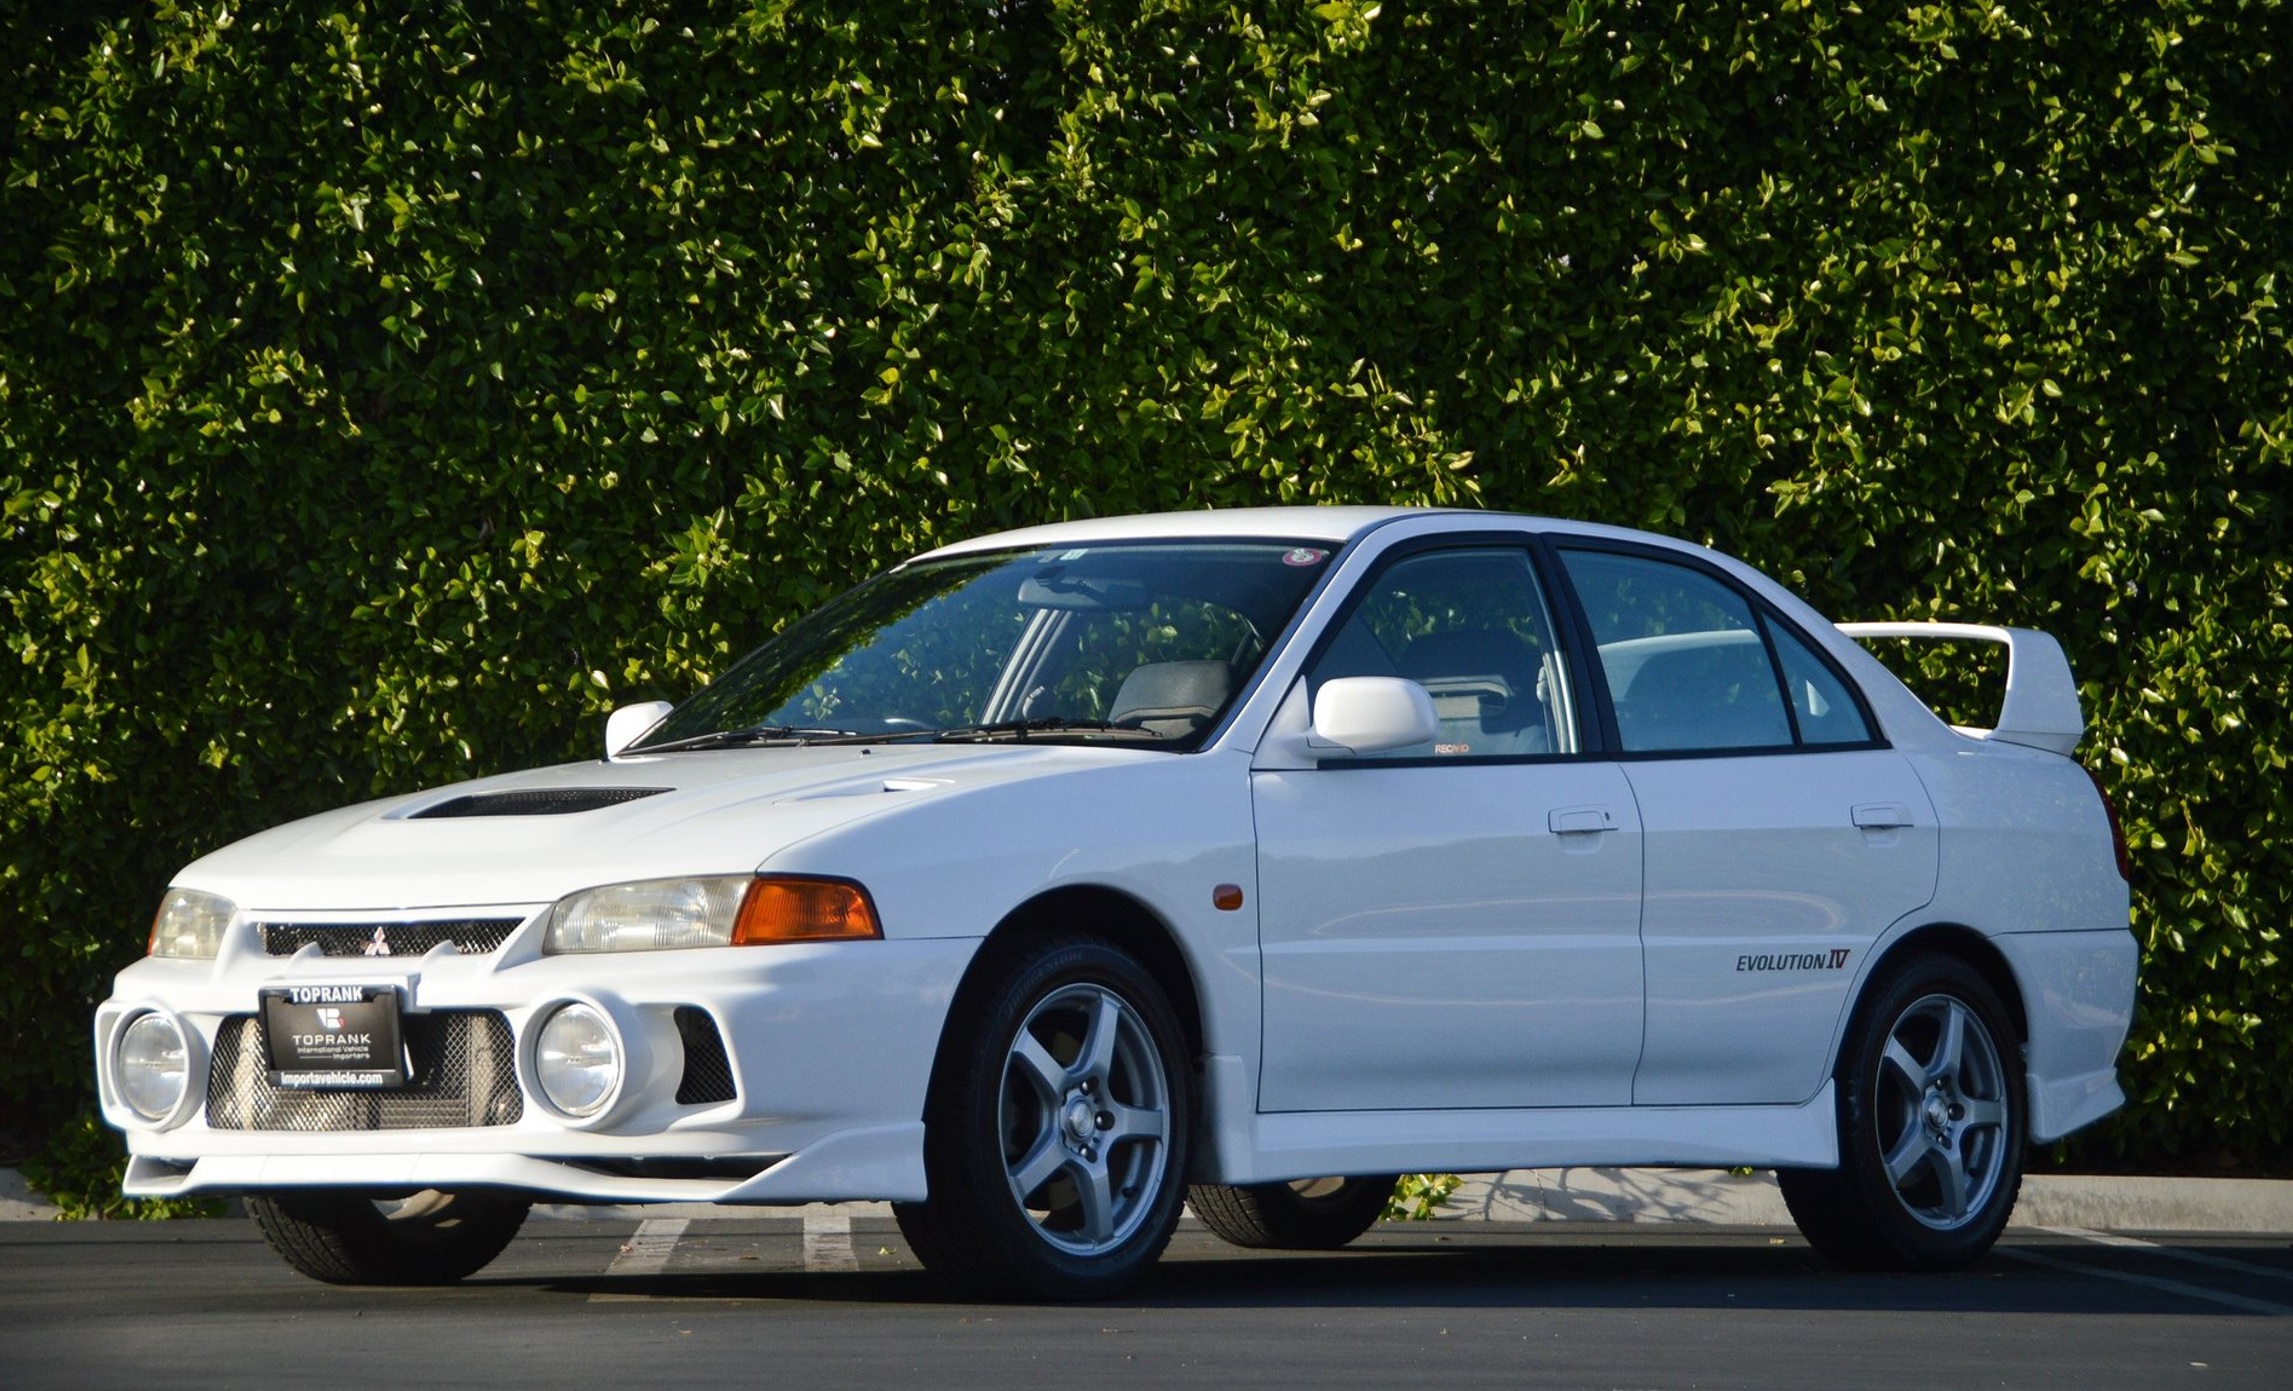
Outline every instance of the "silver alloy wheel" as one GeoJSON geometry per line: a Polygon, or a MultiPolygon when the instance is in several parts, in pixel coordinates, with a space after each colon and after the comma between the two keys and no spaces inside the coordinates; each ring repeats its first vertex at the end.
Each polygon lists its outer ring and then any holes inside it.
{"type": "Polygon", "coordinates": [[[1170,1093],[1159,1050],[1140,1013],[1122,996],[1102,985],[1081,982],[1055,991],[1035,1005],[1014,1037],[1005,1064],[1000,1102],[1005,1172],[1012,1196],[1041,1238],[1062,1252],[1087,1258],[1116,1250],[1151,1214],[1168,1166],[1171,1134],[1170,1093]]]}
{"type": "Polygon", "coordinates": [[[1955,995],[1933,994],[1919,998],[1902,1011],[1888,1032],[1877,1079],[1876,1131],[1882,1145],[1881,1164],[1905,1211],[1921,1224],[1939,1231],[1953,1231],[1983,1213],[2006,1168],[2008,1082],[1996,1044],[1979,1015],[1955,995]]]}

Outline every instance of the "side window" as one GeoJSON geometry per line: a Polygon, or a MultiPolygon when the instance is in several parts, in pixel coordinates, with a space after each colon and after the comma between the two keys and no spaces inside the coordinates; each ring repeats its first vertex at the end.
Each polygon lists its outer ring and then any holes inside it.
{"type": "Polygon", "coordinates": [[[1794,736],[1761,629],[1747,600],[1729,587],[1689,567],[1629,555],[1563,550],[1563,562],[1591,627],[1615,710],[1622,747],[1626,752],[1791,747],[1794,736]]]}
{"type": "Polygon", "coordinates": [[[1475,549],[1418,554],[1395,563],[1369,581],[1361,601],[1308,674],[1310,689],[1318,694],[1323,682],[1343,676],[1399,676],[1417,682],[1429,692],[1442,727],[1433,744],[1396,751],[1394,757],[1478,758],[1567,753],[1576,749],[1575,728],[1547,608],[1524,550],[1475,549]]]}
{"type": "Polygon", "coordinates": [[[1786,686],[1802,743],[1815,746],[1864,743],[1872,738],[1871,732],[1854,700],[1836,675],[1795,635],[1771,623],[1770,628],[1786,680],[1786,686]]]}

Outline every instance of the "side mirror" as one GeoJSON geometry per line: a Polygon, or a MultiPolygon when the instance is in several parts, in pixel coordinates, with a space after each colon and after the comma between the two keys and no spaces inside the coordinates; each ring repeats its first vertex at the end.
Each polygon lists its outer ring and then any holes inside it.
{"type": "Polygon", "coordinates": [[[605,757],[609,760],[617,757],[631,744],[650,730],[674,709],[669,701],[653,701],[615,709],[608,718],[605,734],[605,757]]]}
{"type": "Polygon", "coordinates": [[[1439,718],[1425,688],[1415,682],[1395,677],[1346,677],[1326,681],[1314,699],[1309,744],[1325,756],[1367,756],[1433,741],[1440,732],[1439,718]]]}

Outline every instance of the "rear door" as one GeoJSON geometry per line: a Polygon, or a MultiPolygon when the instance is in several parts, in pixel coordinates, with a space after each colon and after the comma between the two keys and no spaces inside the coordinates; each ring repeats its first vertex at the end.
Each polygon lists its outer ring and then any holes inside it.
{"type": "Polygon", "coordinates": [[[1819,1089],[1856,967],[1886,927],[1933,897],[1938,859],[1936,818],[1916,774],[1882,739],[1848,680],[1784,620],[1715,569],[1654,549],[1562,543],[1561,565],[1598,653],[1605,717],[1642,823],[1645,872],[1641,937],[1645,959],[1646,1037],[1631,1093],[1636,1105],[1793,1103],[1819,1089]]]}

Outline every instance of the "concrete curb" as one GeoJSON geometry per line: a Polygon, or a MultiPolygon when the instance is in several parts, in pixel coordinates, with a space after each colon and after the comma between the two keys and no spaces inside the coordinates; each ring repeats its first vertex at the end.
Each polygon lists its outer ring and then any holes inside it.
{"type": "MultiPolygon", "coordinates": [[[[1791,1226],[1772,1172],[1741,1176],[1711,1170],[1565,1168],[1468,1175],[1435,1221],[1474,1221],[1791,1226]]],[[[2293,1234],[2293,1181],[2152,1177],[2040,1175],[2026,1178],[2011,1224],[2018,1227],[2160,1232],[2293,1234]]],[[[782,1215],[799,1210],[723,1208],[706,1203],[643,1206],[539,1205],[536,1218],[725,1218],[782,1215]]],[[[0,1168],[0,1220],[53,1220],[59,1211],[30,1190],[18,1170],[0,1168]]],[[[886,1203],[837,1204],[837,1209],[853,1217],[888,1216],[886,1203]]]]}
{"type": "Polygon", "coordinates": [[[20,1171],[12,1168],[0,1168],[0,1221],[19,1220],[51,1220],[57,1216],[58,1210],[30,1188],[20,1171]]]}
{"type": "MultiPolygon", "coordinates": [[[[1790,1226],[1791,1222],[1772,1171],[1743,1176],[1712,1170],[1570,1168],[1518,1170],[1496,1175],[1468,1175],[1440,1217],[1525,1222],[1552,1221],[1790,1226]]],[[[2210,1233],[2293,1233],[2293,1181],[2165,1177],[2034,1175],[2026,1177],[2010,1225],[2015,1227],[2210,1233]]]]}

